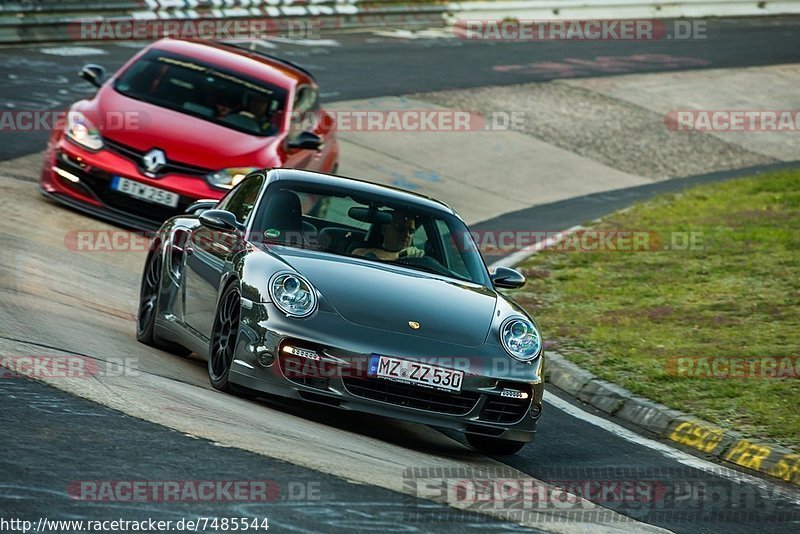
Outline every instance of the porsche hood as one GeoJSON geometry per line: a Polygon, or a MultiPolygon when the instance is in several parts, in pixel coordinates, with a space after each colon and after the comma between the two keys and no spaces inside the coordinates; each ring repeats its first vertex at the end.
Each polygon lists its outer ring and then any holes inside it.
{"type": "Polygon", "coordinates": [[[471,347],[478,347],[484,343],[491,325],[497,298],[496,293],[484,287],[441,278],[408,269],[379,264],[369,265],[362,261],[322,254],[310,256],[298,251],[297,253],[282,254],[282,259],[312,283],[345,320],[363,326],[438,340],[471,347]]]}

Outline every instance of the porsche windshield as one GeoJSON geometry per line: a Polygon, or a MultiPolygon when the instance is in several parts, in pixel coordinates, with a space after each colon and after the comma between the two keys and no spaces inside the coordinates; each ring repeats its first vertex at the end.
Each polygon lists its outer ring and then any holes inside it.
{"type": "Polygon", "coordinates": [[[489,282],[485,265],[467,228],[459,218],[442,211],[429,209],[421,205],[393,203],[391,199],[362,198],[353,192],[318,189],[308,186],[288,186],[275,184],[268,189],[252,225],[254,235],[262,236],[265,241],[277,244],[315,249],[335,254],[356,257],[371,261],[394,264],[488,286],[489,282]]]}
{"type": "Polygon", "coordinates": [[[189,58],[181,57],[154,50],[145,55],[124,72],[115,83],[114,88],[123,95],[190,115],[253,135],[268,136],[276,134],[280,128],[286,100],[286,91],[282,89],[201,63],[189,58]]]}

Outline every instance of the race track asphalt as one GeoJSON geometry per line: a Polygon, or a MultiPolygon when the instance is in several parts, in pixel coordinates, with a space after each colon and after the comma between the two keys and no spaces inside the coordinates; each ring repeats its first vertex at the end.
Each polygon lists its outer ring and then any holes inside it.
{"type": "MultiPolygon", "coordinates": [[[[372,530],[395,531],[452,531],[470,529],[512,530],[517,526],[478,516],[464,516],[454,522],[440,517],[422,525],[402,522],[403,514],[419,509],[420,501],[382,488],[348,483],[339,477],[199,439],[155,425],[22,378],[0,380],[0,393],[5,415],[0,443],[7,452],[1,465],[0,508],[3,517],[98,518],[157,516],[164,519],[213,514],[222,517],[240,513],[257,516],[265,510],[276,530],[303,531],[372,530]],[[114,480],[231,479],[273,479],[282,489],[320,487],[321,500],[278,500],[270,504],[217,503],[199,510],[195,503],[86,503],[69,500],[65,490],[72,480],[114,480]]],[[[575,76],[615,74],[600,57],[644,58],[624,63],[623,72],[647,72],[674,69],[749,66],[800,61],[800,19],[782,19],[714,21],[708,40],[690,42],[548,43],[484,43],[442,39],[409,40],[367,35],[337,35],[338,46],[281,46],[280,51],[316,72],[327,101],[553,79],[568,73],[565,69],[495,68],[545,62],[584,66],[571,72],[575,76]]],[[[0,321],[0,337],[7,351],[73,350],[93,356],[127,351],[133,341],[130,295],[136,295],[140,259],[86,258],[86,274],[74,258],[60,260],[54,247],[79,216],[47,203],[16,180],[8,179],[8,195],[0,204],[15,213],[2,223],[3,249],[0,321]],[[107,308],[93,309],[91,304],[118,287],[107,308]],[[67,285],[76,285],[82,299],[68,293],[67,285]],[[48,289],[62,290],[49,305],[48,289]],[[52,285],[47,277],[63,277],[52,285]]],[[[633,518],[678,532],[797,532],[800,510],[790,488],[735,483],[720,473],[689,468],[683,461],[589,423],[548,403],[535,442],[513,458],[498,458],[502,463],[542,480],[656,480],[671,490],[667,498],[649,502],[597,498],[599,504],[633,518]]],[[[59,48],[65,45],[11,47],[0,51],[0,101],[9,109],[58,109],[90,89],[73,75],[81,64],[91,61],[117,67],[136,50],[126,46],[81,44],[106,52],[96,56],[55,56],[40,53],[42,48],[59,48]]],[[[476,225],[476,229],[506,228],[540,219],[552,230],[564,229],[661,192],[734,175],[722,173],[577,198],[512,213],[476,225]]],[[[277,402],[264,407],[320,424],[324,436],[328,425],[352,432],[354,441],[363,436],[376,437],[372,419],[322,423],[317,407],[290,407],[277,402]]],[[[158,354],[145,361],[149,371],[202,388],[203,369],[194,362],[158,354]]],[[[45,133],[0,132],[0,161],[36,152],[43,148],[45,133]]],[[[404,426],[388,421],[376,439],[395,445],[404,443],[404,426]]],[[[315,435],[302,445],[313,449],[315,435]]]]}

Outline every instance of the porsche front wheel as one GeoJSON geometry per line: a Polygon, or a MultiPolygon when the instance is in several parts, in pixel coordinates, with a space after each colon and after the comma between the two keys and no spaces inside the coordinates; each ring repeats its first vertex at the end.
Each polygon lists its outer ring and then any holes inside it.
{"type": "Polygon", "coordinates": [[[228,378],[233,360],[237,341],[241,308],[240,292],[236,284],[232,284],[227,287],[220,300],[216,313],[212,333],[208,366],[209,379],[213,387],[221,391],[228,392],[232,391],[228,378]]]}

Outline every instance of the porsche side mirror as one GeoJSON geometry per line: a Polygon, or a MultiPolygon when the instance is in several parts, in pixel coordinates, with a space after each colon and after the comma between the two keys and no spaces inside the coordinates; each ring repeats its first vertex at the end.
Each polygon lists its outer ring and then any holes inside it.
{"type": "Polygon", "coordinates": [[[213,209],[218,202],[218,200],[208,199],[200,199],[189,205],[186,209],[184,214],[193,215],[198,215],[207,210],[213,209]]]}
{"type": "Polygon", "coordinates": [[[235,215],[229,211],[210,209],[203,212],[199,215],[199,220],[202,225],[210,229],[229,232],[241,230],[241,226],[236,219],[235,215]]]}
{"type": "Polygon", "coordinates": [[[93,85],[99,88],[102,84],[102,81],[105,75],[105,68],[97,64],[85,64],[79,72],[79,76],[93,85]]]}
{"type": "Polygon", "coordinates": [[[525,285],[526,281],[525,277],[522,274],[515,270],[507,267],[497,267],[495,271],[490,276],[493,285],[498,288],[513,289],[521,288],[525,285]]]}
{"type": "Polygon", "coordinates": [[[287,146],[293,149],[306,149],[317,150],[322,147],[322,139],[317,135],[311,132],[305,131],[300,133],[294,138],[288,141],[287,146]]]}

